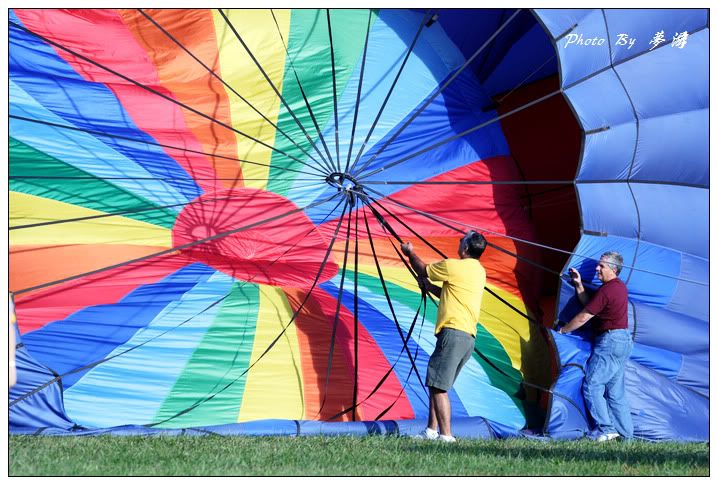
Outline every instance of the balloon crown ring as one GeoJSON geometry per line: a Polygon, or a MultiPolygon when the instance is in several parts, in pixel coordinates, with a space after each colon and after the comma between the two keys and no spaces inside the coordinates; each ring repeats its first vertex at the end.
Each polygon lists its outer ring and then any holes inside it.
{"type": "Polygon", "coordinates": [[[357,197],[363,200],[365,198],[363,189],[359,182],[355,178],[348,174],[340,172],[335,172],[328,175],[325,180],[329,185],[336,188],[338,192],[343,192],[351,207],[355,205],[357,197]]]}

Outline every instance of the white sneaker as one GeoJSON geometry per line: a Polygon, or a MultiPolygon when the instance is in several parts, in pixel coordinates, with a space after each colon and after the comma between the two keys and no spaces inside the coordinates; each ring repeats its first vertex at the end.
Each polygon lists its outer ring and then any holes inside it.
{"type": "Polygon", "coordinates": [[[438,437],[439,441],[450,443],[452,443],[456,442],[456,438],[450,435],[439,435],[438,437]]]}
{"type": "Polygon", "coordinates": [[[603,442],[607,441],[614,440],[620,437],[620,434],[616,433],[606,433],[598,436],[599,437],[595,440],[598,442],[603,442]]]}
{"type": "Polygon", "coordinates": [[[425,428],[422,432],[417,435],[413,437],[417,439],[432,440],[436,440],[440,438],[438,431],[430,428],[425,428]]]}

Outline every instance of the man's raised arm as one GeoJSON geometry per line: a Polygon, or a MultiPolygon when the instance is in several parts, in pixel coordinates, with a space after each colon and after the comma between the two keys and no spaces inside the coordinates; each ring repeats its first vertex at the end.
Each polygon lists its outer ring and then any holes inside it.
{"type": "Polygon", "coordinates": [[[407,256],[412,267],[417,274],[419,279],[428,277],[426,270],[426,265],[416,254],[413,250],[413,246],[411,242],[406,242],[401,245],[401,249],[403,253],[407,256]]]}

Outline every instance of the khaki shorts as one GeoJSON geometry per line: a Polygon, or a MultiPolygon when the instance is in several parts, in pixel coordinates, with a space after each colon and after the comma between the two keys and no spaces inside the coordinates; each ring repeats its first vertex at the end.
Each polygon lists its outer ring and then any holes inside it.
{"type": "Polygon", "coordinates": [[[426,378],[426,385],[443,391],[447,391],[452,387],[462,368],[470,357],[474,349],[475,337],[465,332],[450,328],[443,328],[437,336],[437,341],[435,349],[429,360],[426,378]]]}

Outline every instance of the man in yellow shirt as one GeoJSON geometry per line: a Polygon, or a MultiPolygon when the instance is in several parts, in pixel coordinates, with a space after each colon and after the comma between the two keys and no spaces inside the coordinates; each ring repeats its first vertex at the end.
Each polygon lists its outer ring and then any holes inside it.
{"type": "Polygon", "coordinates": [[[401,247],[402,251],[409,259],[411,266],[417,274],[421,286],[440,298],[435,331],[437,341],[435,349],[429,360],[426,378],[426,384],[430,389],[429,416],[427,426],[419,437],[450,442],[456,441],[451,432],[451,409],[448,391],[453,385],[461,369],[470,357],[474,347],[477,323],[479,319],[481,304],[486,278],[486,273],[479,260],[486,247],[486,239],[480,234],[470,230],[460,241],[458,251],[459,259],[450,258],[439,262],[427,265],[414,253],[412,243],[404,243],[401,247]],[[429,282],[429,280],[444,282],[441,288],[429,282]]]}

